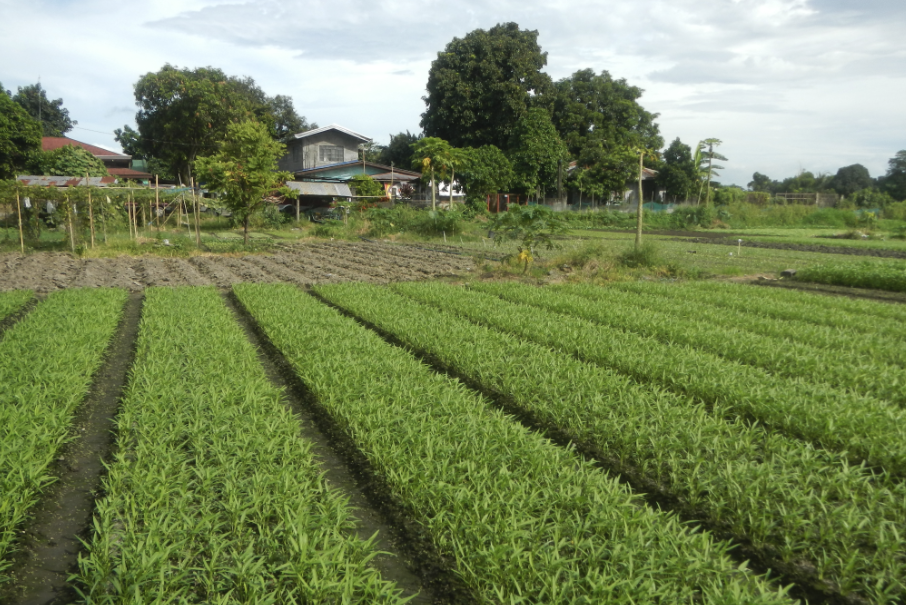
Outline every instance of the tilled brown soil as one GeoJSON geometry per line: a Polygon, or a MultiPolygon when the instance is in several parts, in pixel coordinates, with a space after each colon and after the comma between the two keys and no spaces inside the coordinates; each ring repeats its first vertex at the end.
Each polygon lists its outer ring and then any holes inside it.
{"type": "Polygon", "coordinates": [[[228,256],[198,256],[189,258],[131,257],[80,259],[66,253],[0,254],[0,290],[31,289],[37,292],[47,292],[70,287],[119,287],[135,291],[151,286],[212,285],[223,287],[242,282],[284,282],[303,286],[350,281],[363,281],[375,283],[424,279],[457,274],[474,269],[471,258],[403,245],[380,243],[325,242],[286,247],[272,254],[236,257],[228,256]]]}

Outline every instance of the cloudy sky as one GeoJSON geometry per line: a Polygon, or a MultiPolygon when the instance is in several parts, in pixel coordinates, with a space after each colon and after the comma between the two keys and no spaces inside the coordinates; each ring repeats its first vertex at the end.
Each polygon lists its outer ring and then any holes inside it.
{"type": "Polygon", "coordinates": [[[658,114],[662,133],[668,142],[677,136],[690,145],[712,136],[725,142],[719,150],[729,158],[721,181],[746,186],[755,170],[778,180],[805,170],[834,173],[841,166],[860,162],[875,176],[885,173],[888,159],[906,146],[906,4],[903,0],[551,0],[444,1],[438,0],[147,0],[140,3],[97,0],[0,0],[0,82],[9,90],[40,80],[51,98],[61,98],[79,124],[68,136],[117,150],[112,130],[134,122],[133,84],[143,74],[169,63],[182,67],[215,66],[232,75],[251,75],[268,94],[290,94],[299,112],[320,125],[337,123],[387,143],[391,132],[418,131],[430,61],[452,38],[508,20],[539,33],[539,42],[548,55],[547,72],[556,80],[587,67],[608,72],[646,90],[641,105],[658,114]]]}

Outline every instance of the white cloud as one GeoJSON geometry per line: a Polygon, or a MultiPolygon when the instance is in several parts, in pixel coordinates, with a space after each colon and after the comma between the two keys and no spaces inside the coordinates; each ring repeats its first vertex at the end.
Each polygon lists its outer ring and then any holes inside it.
{"type": "Polygon", "coordinates": [[[634,2],[502,0],[498,2],[421,0],[261,0],[150,0],[139,5],[90,0],[80,2],[0,0],[0,57],[0,80],[7,89],[35,82],[39,75],[52,98],[62,97],[80,128],[70,134],[87,142],[116,147],[111,131],[132,120],[132,86],[139,76],[168,63],[186,67],[213,65],[233,75],[250,75],[270,94],[289,94],[310,122],[341,123],[386,143],[390,132],[417,131],[430,61],[453,37],[510,20],[539,31],[539,42],[550,58],[547,70],[556,80],[582,68],[604,69],[647,90],[641,104],[657,113],[666,140],[681,136],[688,144],[707,137],[722,138],[729,161],[722,180],[745,184],[756,169],[778,179],[804,169],[834,172],[837,167],[861,161],[874,175],[884,171],[887,158],[906,146],[906,118],[900,109],[906,90],[906,2],[895,0],[715,0],[641,0],[634,2]],[[35,44],[34,23],[47,33],[35,44]]]}

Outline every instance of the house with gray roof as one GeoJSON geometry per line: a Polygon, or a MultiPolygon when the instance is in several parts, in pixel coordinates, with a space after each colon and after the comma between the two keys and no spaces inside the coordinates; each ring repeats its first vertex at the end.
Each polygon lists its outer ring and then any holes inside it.
{"type": "Polygon", "coordinates": [[[335,124],[295,134],[287,144],[287,153],[278,163],[280,170],[297,173],[330,165],[356,161],[359,157],[359,149],[361,145],[372,141],[372,139],[343,127],[335,124]]]}

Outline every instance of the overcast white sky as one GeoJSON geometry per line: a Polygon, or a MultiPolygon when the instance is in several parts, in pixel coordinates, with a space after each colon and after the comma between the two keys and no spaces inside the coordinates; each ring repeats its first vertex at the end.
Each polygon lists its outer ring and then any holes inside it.
{"type": "Polygon", "coordinates": [[[167,62],[182,67],[215,66],[232,75],[251,75],[268,94],[290,94],[299,112],[320,125],[338,123],[386,144],[391,133],[418,130],[430,60],[453,38],[509,20],[540,33],[539,42],[548,55],[547,72],[556,80],[585,67],[607,71],[645,89],[642,106],[660,114],[661,131],[667,143],[677,136],[690,145],[710,136],[724,140],[720,151],[729,158],[721,182],[746,185],[756,170],[777,180],[805,170],[834,173],[839,167],[860,162],[875,176],[886,172],[887,160],[906,145],[906,0],[642,0],[628,1],[550,0],[446,1],[435,0],[146,0],[140,3],[97,0],[0,0],[0,82],[9,90],[40,80],[51,98],[61,98],[79,124],[68,136],[117,150],[112,130],[134,122],[133,84],[142,74],[160,69],[167,62]]]}

